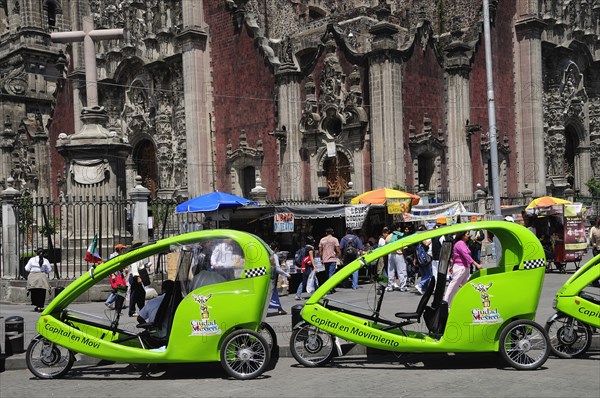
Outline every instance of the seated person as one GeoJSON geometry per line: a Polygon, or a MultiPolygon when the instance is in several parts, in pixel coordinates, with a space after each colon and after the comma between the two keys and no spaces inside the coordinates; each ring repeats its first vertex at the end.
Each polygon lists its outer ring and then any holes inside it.
{"type": "Polygon", "coordinates": [[[155,321],[156,314],[163,300],[167,293],[172,293],[174,288],[175,282],[172,280],[166,279],[168,280],[163,281],[161,288],[162,288],[162,294],[148,301],[145,305],[139,312],[137,319],[140,324],[147,323],[151,324],[155,321]]]}

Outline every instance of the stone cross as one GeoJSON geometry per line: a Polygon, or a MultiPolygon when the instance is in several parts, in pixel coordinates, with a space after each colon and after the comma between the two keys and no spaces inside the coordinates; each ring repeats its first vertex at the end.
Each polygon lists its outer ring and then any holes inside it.
{"type": "Polygon", "coordinates": [[[61,32],[51,33],[51,40],[58,43],[64,43],[83,42],[84,50],[84,63],[86,82],[86,89],[87,107],[91,108],[98,105],[96,60],[95,41],[113,39],[117,39],[123,36],[123,29],[110,29],[94,30],[93,23],[93,19],[86,15],[83,19],[83,31],[61,32]]]}

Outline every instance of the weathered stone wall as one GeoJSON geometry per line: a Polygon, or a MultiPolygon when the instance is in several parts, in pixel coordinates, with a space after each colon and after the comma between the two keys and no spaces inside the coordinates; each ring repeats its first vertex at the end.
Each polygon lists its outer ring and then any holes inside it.
{"type": "MultiPolygon", "coordinates": [[[[429,45],[424,48],[417,45],[410,58],[406,61],[403,76],[403,94],[404,100],[403,104],[404,120],[403,120],[405,143],[409,143],[409,126],[413,125],[418,133],[424,129],[424,117],[429,116],[434,133],[440,129],[444,130],[445,123],[444,96],[444,71],[437,58],[434,49],[429,45]]],[[[406,170],[406,182],[414,181],[411,155],[407,144],[403,153],[398,155],[398,165],[406,170]]],[[[413,188],[411,185],[406,188],[413,188]]]]}
{"type": "MultiPolygon", "coordinates": [[[[506,187],[500,187],[502,192],[506,188],[508,194],[513,195],[517,194],[516,146],[515,141],[516,126],[514,109],[515,103],[514,81],[513,30],[513,16],[515,12],[515,5],[511,2],[503,2],[496,15],[495,22],[491,29],[492,56],[497,139],[499,148],[504,142],[504,137],[508,138],[507,143],[510,149],[508,156],[509,167],[507,179],[508,183],[506,187]]],[[[472,136],[473,146],[476,150],[472,151],[473,167],[473,190],[477,189],[474,184],[481,183],[486,186],[485,166],[481,150],[482,134],[486,135],[489,130],[489,123],[487,101],[487,85],[483,25],[480,25],[481,30],[479,43],[476,48],[472,67],[470,84],[471,88],[471,115],[470,124],[477,124],[482,126],[482,130],[472,136]]]]}
{"type": "Polygon", "coordinates": [[[246,25],[242,23],[240,29],[236,29],[230,11],[226,9],[224,2],[206,1],[205,6],[205,15],[207,23],[210,27],[209,34],[213,72],[214,116],[215,157],[217,176],[216,189],[230,191],[231,183],[225,155],[229,140],[236,149],[242,129],[247,133],[249,147],[256,148],[258,139],[263,141],[264,153],[262,184],[272,196],[278,189],[278,148],[276,139],[268,134],[276,128],[275,109],[275,84],[274,75],[257,48],[255,42],[246,25]]]}

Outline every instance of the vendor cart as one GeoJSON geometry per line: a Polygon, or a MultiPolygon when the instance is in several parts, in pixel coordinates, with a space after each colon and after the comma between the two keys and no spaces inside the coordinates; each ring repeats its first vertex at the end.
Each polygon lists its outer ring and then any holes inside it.
{"type": "Polygon", "coordinates": [[[555,270],[562,273],[566,273],[569,264],[573,264],[575,271],[579,269],[580,263],[587,250],[587,241],[585,231],[585,224],[583,216],[584,210],[581,203],[561,203],[548,206],[532,207],[527,207],[528,223],[535,228],[537,236],[543,241],[549,239],[551,245],[544,245],[546,254],[546,271],[551,272],[555,270]]]}

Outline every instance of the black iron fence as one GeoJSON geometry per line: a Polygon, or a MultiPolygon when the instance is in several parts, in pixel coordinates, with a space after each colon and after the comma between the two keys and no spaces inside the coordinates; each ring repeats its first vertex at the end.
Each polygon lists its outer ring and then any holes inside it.
{"type": "Polygon", "coordinates": [[[115,197],[83,198],[66,197],[59,201],[53,201],[46,198],[34,198],[24,194],[16,202],[14,208],[17,227],[17,242],[19,261],[17,275],[24,278],[24,268],[27,261],[34,256],[37,248],[43,248],[46,256],[54,267],[54,278],[67,279],[76,278],[89,269],[89,263],[85,259],[87,250],[95,239],[96,243],[95,251],[101,259],[107,258],[113,250],[115,243],[131,241],[131,201],[115,197]]]}
{"type": "MultiPolygon", "coordinates": [[[[133,242],[133,230],[132,217],[135,203],[130,199],[114,197],[65,197],[56,202],[46,198],[35,198],[24,194],[13,203],[17,226],[15,239],[18,256],[18,264],[12,265],[13,269],[7,271],[1,266],[5,273],[21,278],[25,277],[25,265],[39,247],[44,249],[45,257],[49,259],[54,269],[53,278],[60,279],[75,279],[89,270],[91,262],[86,261],[86,254],[95,239],[96,245],[95,251],[101,260],[107,259],[114,250],[114,246],[118,243],[129,245],[133,242]]],[[[201,214],[175,214],[175,209],[178,202],[171,199],[155,199],[148,202],[148,233],[149,241],[159,240],[185,232],[200,229],[201,214]]],[[[0,260],[2,252],[5,248],[0,247],[0,260]]]]}

